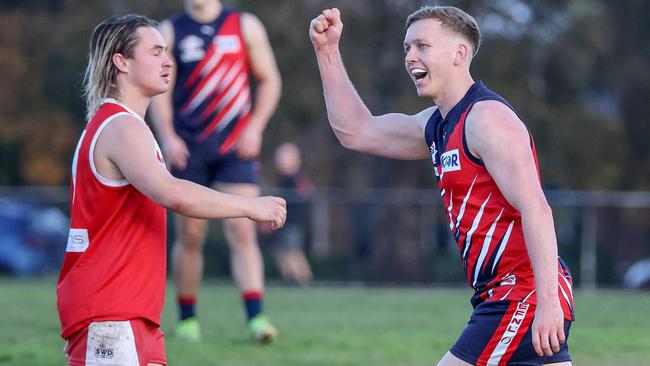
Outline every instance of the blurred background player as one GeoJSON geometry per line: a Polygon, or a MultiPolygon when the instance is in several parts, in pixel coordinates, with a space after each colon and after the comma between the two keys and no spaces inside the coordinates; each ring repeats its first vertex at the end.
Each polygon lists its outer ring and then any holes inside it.
{"type": "Polygon", "coordinates": [[[289,201],[287,209],[292,212],[284,226],[283,230],[270,233],[273,244],[273,255],[283,279],[288,282],[303,285],[309,284],[313,278],[312,270],[304,252],[304,248],[307,237],[307,230],[309,223],[309,206],[298,201],[308,199],[313,190],[313,184],[303,172],[301,155],[299,147],[291,142],[286,142],[277,147],[274,158],[279,183],[278,187],[282,188],[285,193],[292,196],[292,200],[289,201]]]}
{"type": "Polygon", "coordinates": [[[77,144],[72,165],[72,183],[70,189],[71,222],[65,256],[57,286],[57,306],[66,345],[65,349],[68,365],[163,365],[167,363],[160,323],[166,284],[166,208],[187,216],[205,219],[244,217],[259,221],[272,221],[275,228],[281,227],[286,217],[285,200],[275,197],[247,198],[217,192],[188,181],[175,178],[168,173],[156,140],[143,118],[152,96],[165,92],[169,88],[172,63],[165,51],[166,45],[153,20],[137,15],[110,17],[96,27],[91,38],[89,60],[84,79],[88,122],[77,144]]]}
{"type": "Polygon", "coordinates": [[[424,7],[408,16],[404,41],[405,67],[416,88],[418,96],[430,98],[434,105],[414,115],[392,113],[379,116],[372,115],[350,82],[342,61],[339,46],[343,25],[339,9],[326,9],[311,22],[309,32],[318,62],[330,124],[342,145],[356,151],[402,160],[432,159],[434,172],[448,216],[449,226],[458,245],[466,278],[475,292],[472,298],[474,309],[470,322],[450,350],[439,362],[438,366],[571,364],[566,341],[573,316],[572,277],[558,256],[552,213],[541,187],[535,148],[527,129],[510,104],[470,75],[470,64],[479,47],[481,38],[478,26],[471,16],[454,6],[424,7]]]}
{"type": "MultiPolygon", "coordinates": [[[[264,26],[254,15],[224,8],[219,0],[185,0],[183,13],[162,22],[159,29],[169,47],[170,54],[176,65],[172,76],[173,90],[156,98],[152,104],[152,115],[162,143],[163,153],[174,175],[220,191],[247,197],[255,197],[259,195],[257,158],[261,149],[263,132],[278,103],[281,90],[281,79],[264,26]],[[250,76],[258,83],[254,97],[250,85],[250,76]]],[[[225,237],[230,248],[232,275],[241,292],[249,330],[253,338],[262,343],[271,342],[278,332],[263,314],[264,279],[263,263],[258,245],[254,223],[247,219],[224,220],[225,237]]],[[[203,269],[203,249],[207,228],[207,221],[177,215],[176,238],[174,243],[172,260],[181,318],[175,332],[179,338],[191,341],[201,340],[201,334],[196,311],[196,305],[203,269]]]]}

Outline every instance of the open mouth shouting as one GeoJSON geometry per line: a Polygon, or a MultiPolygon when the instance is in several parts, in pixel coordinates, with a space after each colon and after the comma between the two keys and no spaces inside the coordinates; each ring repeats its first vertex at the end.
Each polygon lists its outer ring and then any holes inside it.
{"type": "Polygon", "coordinates": [[[426,77],[428,73],[427,71],[421,68],[411,68],[410,70],[410,74],[411,74],[413,78],[416,83],[426,77]]]}

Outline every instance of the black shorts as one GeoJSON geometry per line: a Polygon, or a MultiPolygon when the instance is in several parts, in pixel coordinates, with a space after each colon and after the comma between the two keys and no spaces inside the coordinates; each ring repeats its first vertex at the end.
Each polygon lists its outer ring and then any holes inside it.
{"type": "MultiPolygon", "coordinates": [[[[542,365],[548,363],[566,362],[571,360],[568,350],[567,342],[560,345],[560,352],[548,357],[537,355],[532,344],[532,322],[534,317],[535,309],[534,304],[506,301],[496,301],[480,303],[474,311],[466,327],[450,351],[454,356],[474,365],[542,365]]],[[[571,321],[565,320],[564,328],[565,336],[568,340],[571,321]]]]}
{"type": "Polygon", "coordinates": [[[186,168],[182,170],[176,168],[172,169],[172,173],[175,177],[191,181],[204,186],[210,186],[217,182],[226,183],[245,183],[259,185],[259,162],[256,160],[245,160],[238,157],[234,151],[222,155],[216,153],[218,147],[201,144],[192,145],[188,144],[190,154],[188,159],[186,168]]]}

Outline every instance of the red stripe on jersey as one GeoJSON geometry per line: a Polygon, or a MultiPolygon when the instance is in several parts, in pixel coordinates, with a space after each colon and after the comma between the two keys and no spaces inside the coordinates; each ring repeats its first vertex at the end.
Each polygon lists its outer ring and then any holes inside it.
{"type": "Polygon", "coordinates": [[[246,114],[235,127],[231,133],[228,137],[224,142],[218,151],[222,154],[228,153],[243,131],[243,130],[247,125],[250,119],[250,113],[246,113],[246,114]]]}
{"type": "Polygon", "coordinates": [[[200,115],[200,119],[204,119],[211,115],[219,106],[229,102],[236,97],[241,90],[248,85],[247,74],[241,69],[242,63],[238,63],[233,65],[223,81],[224,85],[217,90],[218,94],[212,98],[212,102],[208,105],[200,115]],[[227,95],[228,98],[224,99],[227,95]]]}
{"type": "MultiPolygon", "coordinates": [[[[191,110],[195,109],[189,107],[195,102],[197,97],[202,93],[211,93],[214,88],[206,89],[208,82],[214,83],[216,86],[222,80],[227,71],[231,68],[233,64],[224,64],[220,59],[218,64],[209,72],[193,90],[192,94],[190,96],[182,107],[180,112],[187,115],[191,110]]],[[[208,96],[204,96],[203,99],[204,99],[208,96]]]]}
{"type": "MultiPolygon", "coordinates": [[[[238,94],[236,98],[234,98],[220,110],[216,116],[212,120],[200,134],[197,139],[199,141],[204,141],[217,128],[219,124],[225,120],[234,118],[245,106],[244,104],[249,100],[249,92],[247,88],[243,88],[238,94]]],[[[238,125],[242,124],[243,121],[239,121],[238,125]]]]}
{"type": "MultiPolygon", "coordinates": [[[[203,58],[196,67],[190,75],[187,80],[184,86],[187,88],[191,87],[198,79],[201,74],[202,74],[205,67],[215,55],[217,47],[216,43],[213,39],[205,54],[203,58]]],[[[231,17],[229,20],[233,18],[231,17]]]]}

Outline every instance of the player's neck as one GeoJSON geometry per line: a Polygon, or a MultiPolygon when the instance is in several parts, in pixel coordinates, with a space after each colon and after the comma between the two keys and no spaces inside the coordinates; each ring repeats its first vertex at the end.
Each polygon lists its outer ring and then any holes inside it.
{"type": "Polygon", "coordinates": [[[438,107],[443,118],[445,118],[447,114],[465,95],[470,88],[475,83],[470,74],[468,72],[466,75],[453,79],[444,86],[442,91],[438,95],[433,98],[435,105],[438,107]]]}
{"type": "Polygon", "coordinates": [[[186,7],[186,11],[191,18],[200,23],[208,23],[212,22],[218,18],[221,13],[223,9],[223,4],[219,1],[211,1],[200,7],[192,7],[190,6],[186,7]]]}
{"type": "Polygon", "coordinates": [[[146,112],[150,102],[150,97],[146,96],[134,89],[126,87],[121,87],[119,96],[111,96],[134,112],[140,117],[144,119],[146,112]]]}

